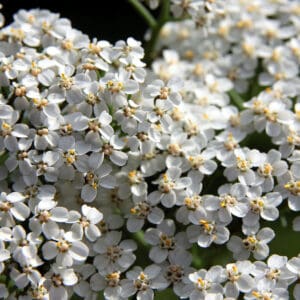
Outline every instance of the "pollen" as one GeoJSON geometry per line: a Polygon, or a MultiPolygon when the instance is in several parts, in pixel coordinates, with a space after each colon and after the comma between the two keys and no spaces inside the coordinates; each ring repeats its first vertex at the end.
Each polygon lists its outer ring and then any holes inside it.
{"type": "Polygon", "coordinates": [[[195,52],[193,50],[189,49],[184,52],[184,56],[187,60],[191,60],[194,59],[195,55],[195,52]]]}
{"type": "Polygon", "coordinates": [[[18,97],[24,97],[26,94],[26,87],[24,86],[19,86],[21,87],[17,87],[15,90],[15,95],[18,97]]]}
{"type": "Polygon", "coordinates": [[[89,49],[90,53],[95,54],[99,54],[102,50],[100,46],[96,44],[92,43],[89,44],[89,49]]]}
{"type": "Polygon", "coordinates": [[[71,89],[72,85],[73,85],[73,78],[71,77],[66,76],[63,72],[61,75],[60,84],[61,87],[67,90],[71,89]]]}
{"type": "Polygon", "coordinates": [[[74,47],[72,41],[68,40],[64,40],[66,41],[63,41],[61,45],[63,49],[69,51],[73,50],[74,47]]]}
{"type": "Polygon", "coordinates": [[[237,199],[234,197],[230,195],[223,195],[225,196],[221,196],[220,199],[221,200],[220,203],[220,207],[224,208],[230,206],[228,207],[232,207],[237,204],[237,199]]]}
{"type": "Polygon", "coordinates": [[[237,157],[237,167],[240,171],[245,172],[248,170],[249,170],[250,166],[250,162],[247,160],[240,158],[242,157],[237,157]]]}
{"type": "Polygon", "coordinates": [[[142,181],[142,177],[141,173],[135,170],[133,170],[129,172],[128,175],[129,182],[131,185],[140,183],[142,181]]]}
{"type": "Polygon", "coordinates": [[[200,218],[199,223],[202,227],[203,228],[205,233],[211,235],[213,233],[214,229],[214,224],[213,226],[212,222],[206,221],[208,220],[201,219],[200,218]]]}
{"type": "Polygon", "coordinates": [[[124,84],[121,82],[117,82],[110,80],[109,80],[106,85],[108,89],[111,93],[120,93],[124,88],[124,84]]]}
{"type": "Polygon", "coordinates": [[[217,81],[214,82],[208,86],[209,89],[211,93],[217,93],[219,88],[219,85],[217,81]]]}
{"type": "Polygon", "coordinates": [[[45,210],[43,211],[41,211],[38,216],[38,221],[39,219],[40,223],[44,223],[48,222],[51,217],[51,213],[49,211],[45,210]]]}
{"type": "Polygon", "coordinates": [[[180,145],[176,143],[171,143],[173,144],[169,144],[167,150],[168,148],[168,153],[174,156],[180,156],[182,152],[180,145]]]}
{"type": "Polygon", "coordinates": [[[11,125],[5,122],[3,122],[1,127],[3,128],[1,129],[7,133],[9,133],[12,129],[11,125]]]}
{"type": "Polygon", "coordinates": [[[184,199],[184,203],[187,209],[193,211],[194,211],[200,206],[201,202],[202,201],[201,196],[197,195],[195,195],[191,197],[187,197],[184,199]]]}
{"type": "Polygon", "coordinates": [[[263,102],[257,99],[255,99],[252,105],[252,109],[254,110],[255,114],[260,114],[264,113],[265,106],[264,106],[263,102]]]}
{"type": "Polygon", "coordinates": [[[64,253],[66,253],[69,249],[71,246],[71,245],[68,241],[64,240],[61,240],[57,242],[56,245],[57,248],[59,252],[64,253]]]}
{"type": "Polygon", "coordinates": [[[243,19],[245,20],[240,20],[236,23],[236,27],[240,29],[248,29],[252,28],[253,24],[252,20],[248,19],[243,19]]]}
{"type": "Polygon", "coordinates": [[[288,182],[288,183],[284,185],[285,190],[286,189],[292,194],[296,196],[299,196],[300,194],[300,181],[292,181],[288,182]]]}
{"type": "Polygon", "coordinates": [[[274,49],[271,56],[271,60],[275,61],[273,62],[277,62],[281,59],[281,55],[279,50],[278,49],[274,49]]]}
{"type": "Polygon", "coordinates": [[[4,202],[0,202],[0,211],[4,212],[8,212],[13,206],[10,202],[6,201],[4,202]]]}
{"type": "Polygon", "coordinates": [[[204,69],[202,65],[203,64],[197,63],[194,68],[193,71],[193,73],[194,75],[199,77],[203,75],[204,73],[204,69]]]}
{"type": "Polygon", "coordinates": [[[183,116],[183,114],[181,110],[177,107],[176,107],[172,110],[171,115],[171,116],[174,121],[178,121],[182,120],[183,116]]]}
{"type": "Polygon", "coordinates": [[[269,163],[265,163],[263,166],[258,169],[258,172],[261,176],[268,177],[272,175],[273,168],[271,164],[269,163]]]}
{"type": "Polygon", "coordinates": [[[190,164],[193,169],[199,169],[205,162],[204,158],[200,155],[196,155],[198,156],[189,156],[189,158],[188,159],[190,164]]]}
{"type": "Polygon", "coordinates": [[[92,93],[88,93],[87,97],[86,98],[86,102],[91,105],[95,105],[98,101],[99,103],[99,98],[94,94],[92,93]]]}
{"type": "Polygon", "coordinates": [[[219,35],[224,38],[226,38],[228,36],[229,32],[229,26],[225,25],[223,25],[219,27],[218,30],[218,35],[219,35]]]}
{"type": "Polygon", "coordinates": [[[254,55],[255,50],[254,46],[245,42],[243,43],[242,44],[242,49],[246,55],[250,57],[254,55]]]}
{"type": "Polygon", "coordinates": [[[48,128],[41,128],[43,129],[39,129],[38,128],[37,133],[39,136],[44,136],[48,135],[49,131],[48,128]]]}
{"type": "Polygon", "coordinates": [[[143,281],[147,278],[147,274],[146,276],[145,273],[141,272],[139,276],[139,279],[143,281]]]}
{"type": "Polygon", "coordinates": [[[107,277],[105,277],[108,282],[108,286],[111,287],[116,287],[118,285],[120,278],[120,272],[112,272],[114,273],[110,273],[105,276],[107,277]]]}
{"type": "Polygon", "coordinates": [[[160,99],[165,100],[169,97],[170,89],[171,88],[166,87],[162,87],[160,90],[159,100],[160,99]]]}

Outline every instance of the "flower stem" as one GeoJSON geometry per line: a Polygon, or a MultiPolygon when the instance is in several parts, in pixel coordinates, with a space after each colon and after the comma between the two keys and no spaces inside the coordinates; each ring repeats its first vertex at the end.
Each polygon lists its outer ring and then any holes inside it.
{"type": "Polygon", "coordinates": [[[144,238],[144,235],[142,231],[138,231],[138,232],[132,234],[133,239],[141,246],[145,248],[149,248],[149,243],[148,245],[144,238]]]}
{"type": "Polygon", "coordinates": [[[145,21],[148,25],[151,28],[155,28],[156,24],[157,23],[155,19],[149,11],[144,5],[139,2],[139,0],[128,0],[128,1],[134,8],[145,21]]]}
{"type": "Polygon", "coordinates": [[[229,95],[233,104],[241,111],[242,110],[244,110],[244,104],[243,106],[244,101],[240,95],[234,90],[232,90],[228,92],[229,95]]]}
{"type": "Polygon", "coordinates": [[[5,151],[1,151],[3,152],[0,152],[0,166],[4,164],[7,158],[9,157],[9,153],[5,151]]]}
{"type": "Polygon", "coordinates": [[[156,46],[159,36],[161,29],[165,24],[167,22],[170,20],[170,1],[168,0],[163,0],[162,3],[159,17],[154,28],[152,28],[151,37],[147,43],[146,42],[145,51],[145,61],[149,67],[156,55],[156,46]]]}

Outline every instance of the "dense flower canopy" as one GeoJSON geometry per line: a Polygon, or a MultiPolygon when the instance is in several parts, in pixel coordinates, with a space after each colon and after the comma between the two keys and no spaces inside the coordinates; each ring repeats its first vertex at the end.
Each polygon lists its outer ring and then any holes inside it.
{"type": "MultiPolygon", "coordinates": [[[[272,253],[268,244],[277,236],[272,222],[287,216],[293,219],[293,230],[300,231],[300,82],[299,74],[300,54],[300,4],[296,1],[281,0],[229,1],[195,0],[147,0],[134,3],[164,10],[168,2],[170,18],[161,23],[157,42],[151,49],[151,65],[143,62],[145,51],[140,42],[131,37],[115,43],[93,39],[72,27],[70,21],[46,10],[18,11],[13,22],[0,30],[0,241],[0,299],[97,299],[100,294],[109,300],[124,299],[152,300],[160,291],[172,291],[174,299],[279,299],[300,298],[300,256],[289,257],[272,253]],[[223,259],[219,265],[208,259],[211,250],[223,259]]],[[[154,24],[148,35],[150,45],[156,30],[154,24]]],[[[0,25],[5,23],[1,15],[0,25]]]]}

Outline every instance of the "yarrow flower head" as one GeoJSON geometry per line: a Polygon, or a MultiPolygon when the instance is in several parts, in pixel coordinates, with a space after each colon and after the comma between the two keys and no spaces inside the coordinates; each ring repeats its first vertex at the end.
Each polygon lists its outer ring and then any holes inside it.
{"type": "Polygon", "coordinates": [[[289,240],[298,238],[287,230],[300,231],[300,134],[299,68],[300,60],[300,7],[298,1],[176,0],[129,0],[130,4],[143,16],[151,29],[146,35],[147,47],[132,37],[113,43],[89,37],[71,26],[70,21],[46,10],[35,9],[16,13],[12,23],[4,27],[4,17],[0,14],[0,75],[0,299],[70,299],[74,296],[88,300],[103,297],[110,300],[135,298],[145,300],[165,298],[174,293],[176,298],[197,300],[248,299],[289,299],[292,292],[296,300],[300,298],[300,266],[298,249],[289,240]],[[151,9],[160,10],[157,19],[151,14],[151,9]],[[285,244],[289,249],[284,257],[285,244]]]}

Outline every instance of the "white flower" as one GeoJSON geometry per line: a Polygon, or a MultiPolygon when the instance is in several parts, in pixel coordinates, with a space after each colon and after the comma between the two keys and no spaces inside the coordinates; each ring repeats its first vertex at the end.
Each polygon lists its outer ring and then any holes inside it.
{"type": "Polygon", "coordinates": [[[172,4],[171,9],[175,17],[179,17],[186,13],[193,14],[193,12],[198,10],[203,4],[204,1],[202,0],[192,0],[185,3],[184,0],[172,0],[172,4]]]}
{"type": "Polygon", "coordinates": [[[110,161],[114,164],[118,166],[123,166],[126,164],[128,157],[127,153],[120,151],[124,148],[125,144],[124,140],[123,140],[116,135],[113,135],[110,139],[104,142],[102,146],[102,155],[105,157],[109,157],[110,161]]]}
{"type": "MultiPolygon", "coordinates": [[[[294,257],[288,261],[286,267],[287,265],[288,270],[294,274],[299,278],[300,270],[300,258],[298,257],[294,257]]],[[[294,294],[295,299],[299,298],[300,294],[300,285],[298,284],[296,284],[293,291],[293,296],[294,294]]]]}
{"type": "Polygon", "coordinates": [[[243,219],[243,225],[246,227],[259,227],[259,221],[260,217],[266,220],[271,221],[276,220],[279,216],[279,212],[277,208],[282,202],[282,196],[277,192],[272,192],[262,195],[262,191],[261,187],[253,187],[248,190],[247,195],[248,204],[249,208],[249,212],[247,214],[243,219]]]}
{"type": "Polygon", "coordinates": [[[186,225],[190,222],[189,220],[190,216],[193,212],[197,210],[202,211],[204,215],[205,213],[205,209],[203,205],[203,201],[204,199],[200,194],[201,191],[203,186],[201,182],[202,179],[198,172],[198,175],[191,178],[192,180],[192,184],[186,189],[186,193],[181,198],[180,196],[180,201],[176,202],[181,206],[176,212],[176,220],[186,225]]]}
{"type": "Polygon", "coordinates": [[[111,97],[111,104],[115,108],[119,108],[127,105],[127,95],[135,94],[139,90],[139,86],[137,82],[131,79],[129,74],[124,70],[120,69],[119,73],[108,73],[100,80],[100,84],[104,90],[108,92],[111,97]]]}
{"type": "Polygon", "coordinates": [[[250,275],[251,271],[255,268],[254,267],[250,261],[238,261],[235,263],[227,264],[226,267],[226,275],[228,279],[228,281],[225,285],[224,290],[224,292],[227,298],[228,297],[237,298],[239,296],[240,292],[245,293],[249,292],[255,286],[255,282],[254,280],[250,275]]]}
{"type": "Polygon", "coordinates": [[[179,78],[174,77],[168,81],[167,85],[165,85],[163,81],[159,80],[157,80],[148,85],[149,86],[145,89],[144,96],[145,97],[147,101],[148,100],[154,101],[154,104],[158,107],[163,109],[167,109],[167,110],[171,108],[175,105],[179,105],[181,101],[181,96],[179,92],[182,87],[183,83],[182,82],[179,78]]]}
{"type": "Polygon", "coordinates": [[[22,194],[17,192],[13,192],[9,194],[2,192],[0,196],[0,222],[1,226],[5,226],[12,227],[15,225],[16,220],[20,221],[24,221],[25,220],[29,217],[30,213],[30,209],[28,207],[24,202],[26,198],[22,194]]]}
{"type": "Polygon", "coordinates": [[[191,179],[187,177],[180,177],[181,173],[181,169],[176,167],[168,168],[167,172],[162,175],[160,179],[153,182],[158,185],[158,191],[151,192],[148,196],[148,201],[153,204],[156,204],[160,202],[166,207],[168,208],[172,207],[176,204],[178,195],[180,192],[191,184],[191,179]]]}
{"type": "Polygon", "coordinates": [[[125,41],[118,41],[115,45],[113,53],[113,57],[116,58],[122,57],[136,59],[142,59],[144,56],[144,51],[142,47],[141,46],[141,42],[134,39],[135,38],[130,37],[125,41]]]}
{"type": "Polygon", "coordinates": [[[164,213],[163,210],[158,207],[157,206],[150,203],[145,199],[140,200],[139,198],[134,197],[133,207],[130,208],[130,214],[128,217],[126,227],[127,225],[127,230],[130,232],[136,232],[142,229],[143,225],[144,225],[146,220],[151,223],[154,224],[159,224],[163,221],[164,217],[164,213]]]}
{"type": "Polygon", "coordinates": [[[246,198],[245,198],[247,190],[247,186],[243,185],[239,183],[232,184],[234,185],[229,184],[225,184],[218,188],[219,197],[207,197],[204,202],[204,207],[209,211],[218,211],[218,217],[221,222],[228,223],[232,221],[232,215],[241,218],[245,217],[248,211],[248,207],[246,202],[246,198]]]}
{"type": "Polygon", "coordinates": [[[256,279],[260,281],[265,281],[265,285],[275,286],[285,288],[293,282],[295,278],[295,276],[292,272],[288,270],[287,265],[286,267],[288,261],[287,257],[274,254],[268,258],[267,263],[256,261],[258,262],[254,262],[255,269],[252,272],[256,279]]]}
{"type": "Polygon", "coordinates": [[[59,234],[52,237],[52,240],[48,241],[42,246],[42,250],[43,256],[46,260],[56,259],[56,264],[67,267],[72,266],[76,262],[81,262],[85,261],[89,253],[89,248],[81,241],[81,237],[76,232],[70,231],[66,232],[62,230],[60,230],[59,234]]]}
{"type": "Polygon", "coordinates": [[[139,123],[141,123],[145,120],[146,116],[146,112],[141,109],[138,104],[131,100],[128,100],[128,105],[123,107],[115,112],[115,118],[116,120],[120,125],[123,132],[128,134],[131,136],[137,134],[139,123]]]}
{"type": "Polygon", "coordinates": [[[68,299],[70,296],[66,287],[73,286],[77,283],[78,278],[73,270],[68,268],[59,266],[60,265],[53,264],[50,271],[45,274],[45,276],[47,279],[45,283],[49,292],[50,299],[68,299]]]}
{"type": "Polygon", "coordinates": [[[83,236],[83,232],[84,233],[88,240],[92,242],[96,240],[101,234],[100,229],[96,226],[103,218],[103,214],[97,209],[93,207],[88,206],[84,204],[81,209],[82,211],[82,216],[78,213],[74,211],[69,213],[73,213],[70,222],[74,223],[71,228],[76,232],[80,232],[80,236],[83,236]]]}
{"type": "Polygon", "coordinates": [[[18,143],[18,138],[27,138],[29,134],[29,129],[27,125],[25,124],[21,124],[17,123],[17,122],[19,118],[19,114],[17,111],[13,111],[12,117],[10,119],[0,120],[0,145],[2,151],[5,148],[10,151],[17,151],[19,150],[18,143]]]}
{"type": "Polygon", "coordinates": [[[200,247],[207,248],[213,243],[219,244],[223,244],[228,241],[230,234],[229,230],[221,223],[217,222],[213,214],[203,214],[203,212],[197,210],[191,214],[189,218],[192,224],[195,225],[190,225],[187,229],[187,235],[190,243],[197,242],[200,247]]]}
{"type": "MultiPolygon", "coordinates": [[[[167,259],[172,252],[181,251],[185,250],[191,246],[187,240],[186,233],[182,232],[175,234],[175,230],[176,230],[174,222],[170,219],[164,219],[161,223],[157,225],[157,228],[150,228],[146,230],[144,238],[146,242],[150,244],[152,247],[149,253],[150,259],[156,263],[161,263],[167,259]]],[[[189,254],[187,251],[186,253],[187,257],[189,254]]]]}
{"type": "Polygon", "coordinates": [[[256,176],[257,176],[252,168],[260,165],[262,161],[263,157],[261,153],[257,150],[251,150],[247,148],[243,149],[238,149],[234,150],[234,156],[229,158],[221,163],[226,167],[224,174],[228,180],[232,181],[238,178],[241,183],[245,185],[254,185],[256,182],[256,176]]]}
{"type": "Polygon", "coordinates": [[[81,197],[84,201],[88,202],[92,202],[96,197],[100,186],[108,189],[112,189],[115,185],[115,181],[114,176],[110,175],[112,168],[109,164],[103,163],[103,155],[95,152],[90,155],[91,156],[82,157],[80,164],[78,161],[77,169],[83,174],[85,183],[81,190],[81,197]]]}
{"type": "Polygon", "coordinates": [[[115,270],[119,270],[123,271],[128,269],[135,261],[136,257],[133,253],[137,247],[136,243],[132,240],[125,240],[121,241],[122,235],[121,231],[111,231],[97,240],[93,247],[94,251],[99,254],[95,256],[94,264],[99,271],[105,270],[108,272],[114,272],[115,270]]]}
{"type": "Polygon", "coordinates": [[[247,259],[253,252],[254,259],[261,260],[267,257],[269,253],[269,248],[267,244],[276,236],[274,232],[271,228],[263,228],[256,233],[249,235],[244,239],[241,238],[234,235],[232,236],[227,244],[227,248],[232,251],[235,259],[247,259]]]}
{"type": "Polygon", "coordinates": [[[181,298],[187,298],[190,292],[189,286],[185,283],[189,281],[188,277],[189,273],[193,273],[194,269],[190,267],[192,257],[190,255],[186,255],[186,251],[175,251],[171,252],[168,258],[170,263],[165,265],[163,270],[161,276],[168,281],[169,284],[173,285],[173,290],[175,294],[181,298]]]}
{"type": "MultiPolygon", "coordinates": [[[[223,271],[222,267],[218,266],[214,266],[208,271],[202,269],[189,275],[189,280],[194,284],[194,289],[191,285],[191,293],[188,298],[192,300],[201,299],[208,299],[208,295],[211,294],[216,297],[223,294],[223,287],[219,284],[224,280],[224,276],[222,276],[223,271]]],[[[218,299],[217,297],[212,299],[218,299]]]]}
{"type": "Polygon", "coordinates": [[[144,300],[148,299],[151,300],[154,298],[154,294],[153,289],[163,289],[169,284],[165,281],[159,280],[158,276],[161,270],[162,269],[158,266],[154,264],[146,267],[143,271],[141,267],[135,267],[131,270],[126,273],[127,279],[121,280],[122,291],[121,296],[126,298],[133,295],[137,293],[137,299],[144,300]]]}
{"type": "Polygon", "coordinates": [[[277,177],[281,176],[287,172],[288,166],[286,162],[282,160],[281,159],[281,154],[280,152],[273,149],[271,149],[267,154],[261,166],[260,165],[257,171],[260,177],[261,178],[257,178],[257,183],[262,186],[262,188],[264,192],[268,192],[272,190],[274,186],[274,180],[273,176],[277,177]]]}
{"type": "MultiPolygon", "coordinates": [[[[105,272],[101,271],[101,274],[97,273],[92,276],[90,280],[90,288],[94,291],[99,291],[104,290],[104,295],[106,299],[124,299],[121,295],[122,290],[121,283],[121,272],[119,271],[109,272],[105,272]]],[[[87,300],[89,299],[88,297],[87,300]]]]}

